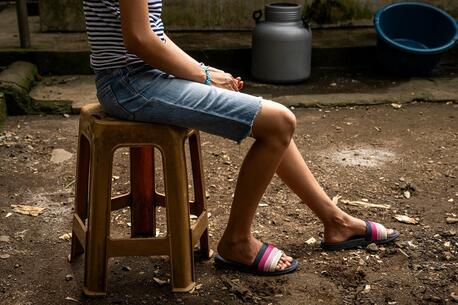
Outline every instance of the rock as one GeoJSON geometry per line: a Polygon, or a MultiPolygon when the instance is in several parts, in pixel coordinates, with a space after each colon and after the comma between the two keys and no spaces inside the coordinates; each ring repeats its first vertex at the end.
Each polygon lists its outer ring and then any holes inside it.
{"type": "Polygon", "coordinates": [[[2,254],[1,256],[0,254],[0,259],[6,259],[10,258],[10,255],[8,254],[2,254]]]}
{"type": "Polygon", "coordinates": [[[5,235],[1,235],[0,238],[0,242],[8,242],[10,241],[10,237],[5,235]]]}
{"type": "Polygon", "coordinates": [[[452,217],[447,217],[446,219],[446,223],[449,224],[453,224],[458,223],[458,218],[452,217]]]}
{"type": "Polygon", "coordinates": [[[14,265],[14,267],[15,269],[19,268],[21,265],[17,263],[14,265]]]}
{"type": "Polygon", "coordinates": [[[123,265],[122,270],[127,272],[132,270],[131,269],[129,266],[124,266],[123,265]]]}
{"type": "Polygon", "coordinates": [[[362,292],[362,293],[366,294],[370,292],[371,288],[371,286],[367,284],[366,284],[362,292]]]}
{"type": "Polygon", "coordinates": [[[412,196],[411,195],[410,191],[404,191],[404,196],[407,200],[408,199],[412,196]]]}
{"type": "Polygon", "coordinates": [[[72,274],[68,274],[65,276],[65,280],[67,281],[71,281],[73,279],[73,275],[72,274]]]}
{"type": "Polygon", "coordinates": [[[399,109],[403,106],[401,104],[393,103],[391,104],[392,108],[397,109],[399,109]]]}
{"type": "Polygon", "coordinates": [[[374,243],[372,243],[370,244],[366,247],[366,250],[369,252],[377,252],[379,250],[377,245],[374,243]]]}
{"type": "Polygon", "coordinates": [[[64,162],[72,158],[73,154],[63,149],[54,149],[52,152],[51,158],[50,161],[51,162],[56,164],[64,162]]]}

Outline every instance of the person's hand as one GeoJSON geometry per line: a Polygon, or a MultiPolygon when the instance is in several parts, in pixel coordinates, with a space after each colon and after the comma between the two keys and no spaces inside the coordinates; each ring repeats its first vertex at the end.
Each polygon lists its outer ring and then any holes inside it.
{"type": "Polygon", "coordinates": [[[239,91],[243,88],[243,84],[244,84],[240,77],[234,78],[231,74],[227,73],[222,70],[213,67],[209,67],[209,72],[211,73],[212,79],[212,85],[222,88],[235,91],[239,91]]]}

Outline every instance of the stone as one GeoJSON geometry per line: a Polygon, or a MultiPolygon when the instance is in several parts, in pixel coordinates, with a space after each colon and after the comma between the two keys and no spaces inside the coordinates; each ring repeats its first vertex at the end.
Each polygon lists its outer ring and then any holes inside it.
{"type": "Polygon", "coordinates": [[[65,276],[65,280],[67,281],[71,281],[73,279],[73,275],[72,274],[68,274],[65,276]]]}
{"type": "Polygon", "coordinates": [[[0,242],[8,242],[10,241],[10,237],[5,235],[1,235],[0,238],[0,242]]]}
{"type": "Polygon", "coordinates": [[[366,251],[373,252],[377,252],[379,250],[377,245],[374,243],[369,244],[366,248],[368,250],[366,251]]]}
{"type": "Polygon", "coordinates": [[[73,154],[63,149],[54,149],[52,152],[51,158],[50,161],[51,162],[56,164],[64,162],[72,158],[73,154]]]}

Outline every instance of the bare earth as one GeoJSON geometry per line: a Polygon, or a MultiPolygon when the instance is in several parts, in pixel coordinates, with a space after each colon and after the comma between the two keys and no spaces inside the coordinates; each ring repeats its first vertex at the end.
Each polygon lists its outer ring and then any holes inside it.
{"type": "MultiPolygon", "coordinates": [[[[396,243],[370,251],[362,249],[332,253],[320,251],[318,243],[306,243],[312,236],[319,242],[322,232],[319,221],[276,177],[262,200],[253,230],[258,238],[272,242],[299,260],[300,268],[295,274],[279,277],[258,277],[215,269],[213,263],[196,257],[197,288],[191,293],[171,294],[168,282],[170,269],[166,258],[117,258],[110,261],[108,296],[104,299],[90,300],[81,295],[83,259],[71,265],[67,261],[71,243],[62,235],[70,232],[73,200],[78,118],[74,116],[67,118],[61,116],[9,117],[0,140],[0,303],[5,305],[48,304],[313,304],[450,304],[458,302],[458,197],[458,104],[414,104],[395,109],[389,105],[316,109],[295,109],[298,125],[295,139],[308,164],[331,197],[342,196],[338,204],[353,215],[381,222],[400,231],[402,235],[396,243]],[[42,214],[36,217],[19,214],[10,205],[20,204],[45,208],[42,214]],[[53,149],[64,149],[73,154],[69,160],[58,163],[50,162],[53,149]],[[347,200],[390,205],[387,209],[350,205],[347,200]],[[393,215],[404,215],[418,220],[419,224],[405,224],[396,220],[393,215]]],[[[251,141],[247,140],[239,146],[227,140],[206,134],[202,137],[210,219],[211,245],[214,250],[226,223],[238,169],[251,141]]],[[[128,191],[128,154],[123,150],[116,153],[112,193],[128,191]]],[[[129,210],[113,213],[112,235],[129,234],[129,210]]],[[[164,234],[163,211],[160,211],[159,234],[164,234]]]]}

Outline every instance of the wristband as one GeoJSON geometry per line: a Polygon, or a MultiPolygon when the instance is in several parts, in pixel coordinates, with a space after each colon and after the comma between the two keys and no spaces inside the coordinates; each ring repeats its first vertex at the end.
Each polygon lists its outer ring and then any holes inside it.
{"type": "Polygon", "coordinates": [[[205,74],[205,79],[204,84],[207,85],[211,85],[212,78],[208,68],[209,67],[204,64],[205,63],[200,63],[201,68],[204,70],[205,74]]]}

